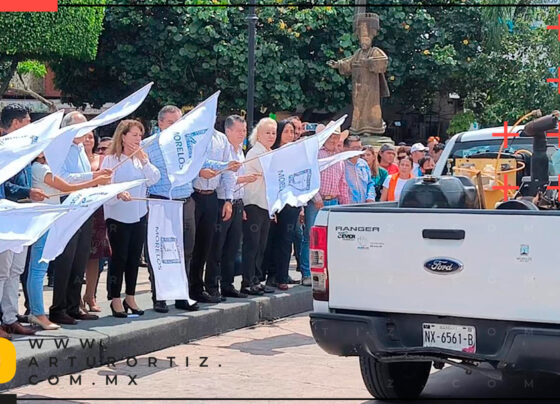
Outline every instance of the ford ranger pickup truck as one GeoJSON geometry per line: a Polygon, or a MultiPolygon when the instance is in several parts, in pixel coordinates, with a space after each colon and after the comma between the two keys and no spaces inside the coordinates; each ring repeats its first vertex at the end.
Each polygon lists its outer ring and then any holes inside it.
{"type": "Polygon", "coordinates": [[[404,187],[399,201],[326,207],[320,211],[312,229],[310,257],[313,287],[314,310],[310,316],[312,333],[319,346],[331,355],[358,356],[363,380],[370,393],[378,399],[415,398],[420,395],[429,377],[432,365],[439,369],[447,364],[463,368],[468,373],[477,371],[499,381],[507,372],[524,371],[560,374],[560,257],[559,238],[560,220],[557,161],[558,139],[546,136],[551,131],[557,131],[557,115],[548,115],[519,128],[520,137],[509,140],[509,147],[501,147],[501,140],[491,136],[491,129],[457,135],[448,142],[432,176],[410,180],[404,187]],[[507,197],[502,190],[498,202],[493,187],[502,185],[507,174],[516,187],[507,197]],[[499,168],[484,181],[476,182],[476,175],[495,167],[499,168]]]}

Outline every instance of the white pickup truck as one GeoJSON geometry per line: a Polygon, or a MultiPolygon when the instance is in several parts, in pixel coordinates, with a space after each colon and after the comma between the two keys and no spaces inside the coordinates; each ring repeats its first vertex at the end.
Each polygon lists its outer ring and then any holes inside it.
{"type": "MultiPolygon", "coordinates": [[[[560,251],[557,236],[560,225],[560,210],[495,210],[450,208],[410,208],[401,206],[396,202],[328,207],[320,211],[312,230],[311,251],[314,309],[310,317],[312,332],[317,343],[328,353],[341,356],[359,356],[364,383],[373,396],[380,399],[415,398],[420,395],[428,379],[432,365],[439,369],[448,364],[463,368],[468,372],[479,371],[496,380],[508,371],[530,371],[560,374],[560,251]]],[[[446,174],[455,157],[490,157],[498,152],[502,140],[492,136],[491,132],[501,132],[500,127],[456,135],[449,141],[434,172],[435,177],[446,174]]],[[[533,150],[533,138],[522,136],[509,141],[510,146],[501,152],[512,157],[518,149],[533,150]]],[[[558,140],[545,138],[549,175],[559,175],[554,171],[558,140]]]]}

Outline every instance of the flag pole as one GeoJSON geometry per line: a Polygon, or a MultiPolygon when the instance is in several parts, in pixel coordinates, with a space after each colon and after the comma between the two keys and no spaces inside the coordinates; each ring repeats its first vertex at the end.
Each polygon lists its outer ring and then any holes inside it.
{"type": "Polygon", "coordinates": [[[130,155],[126,157],[123,161],[121,161],[111,169],[114,171],[115,171],[119,168],[136,154],[141,151],[143,151],[144,147],[148,145],[146,144],[140,147],[130,155]]]}

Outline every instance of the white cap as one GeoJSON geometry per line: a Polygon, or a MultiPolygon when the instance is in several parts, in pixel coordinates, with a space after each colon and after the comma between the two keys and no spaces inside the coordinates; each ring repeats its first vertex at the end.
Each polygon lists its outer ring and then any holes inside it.
{"type": "Polygon", "coordinates": [[[416,143],[412,145],[410,151],[411,153],[419,151],[425,151],[430,150],[421,143],[416,143]]]}

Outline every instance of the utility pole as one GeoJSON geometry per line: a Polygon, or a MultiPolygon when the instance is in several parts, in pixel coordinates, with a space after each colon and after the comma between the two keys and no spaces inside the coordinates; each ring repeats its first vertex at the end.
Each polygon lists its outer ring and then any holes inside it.
{"type": "Polygon", "coordinates": [[[256,33],[256,24],[257,18],[255,6],[257,0],[249,0],[249,6],[248,15],[246,18],[248,25],[248,63],[247,92],[247,124],[248,136],[251,132],[253,127],[254,117],[254,99],[255,85],[254,81],[255,71],[255,55],[256,33]]]}

